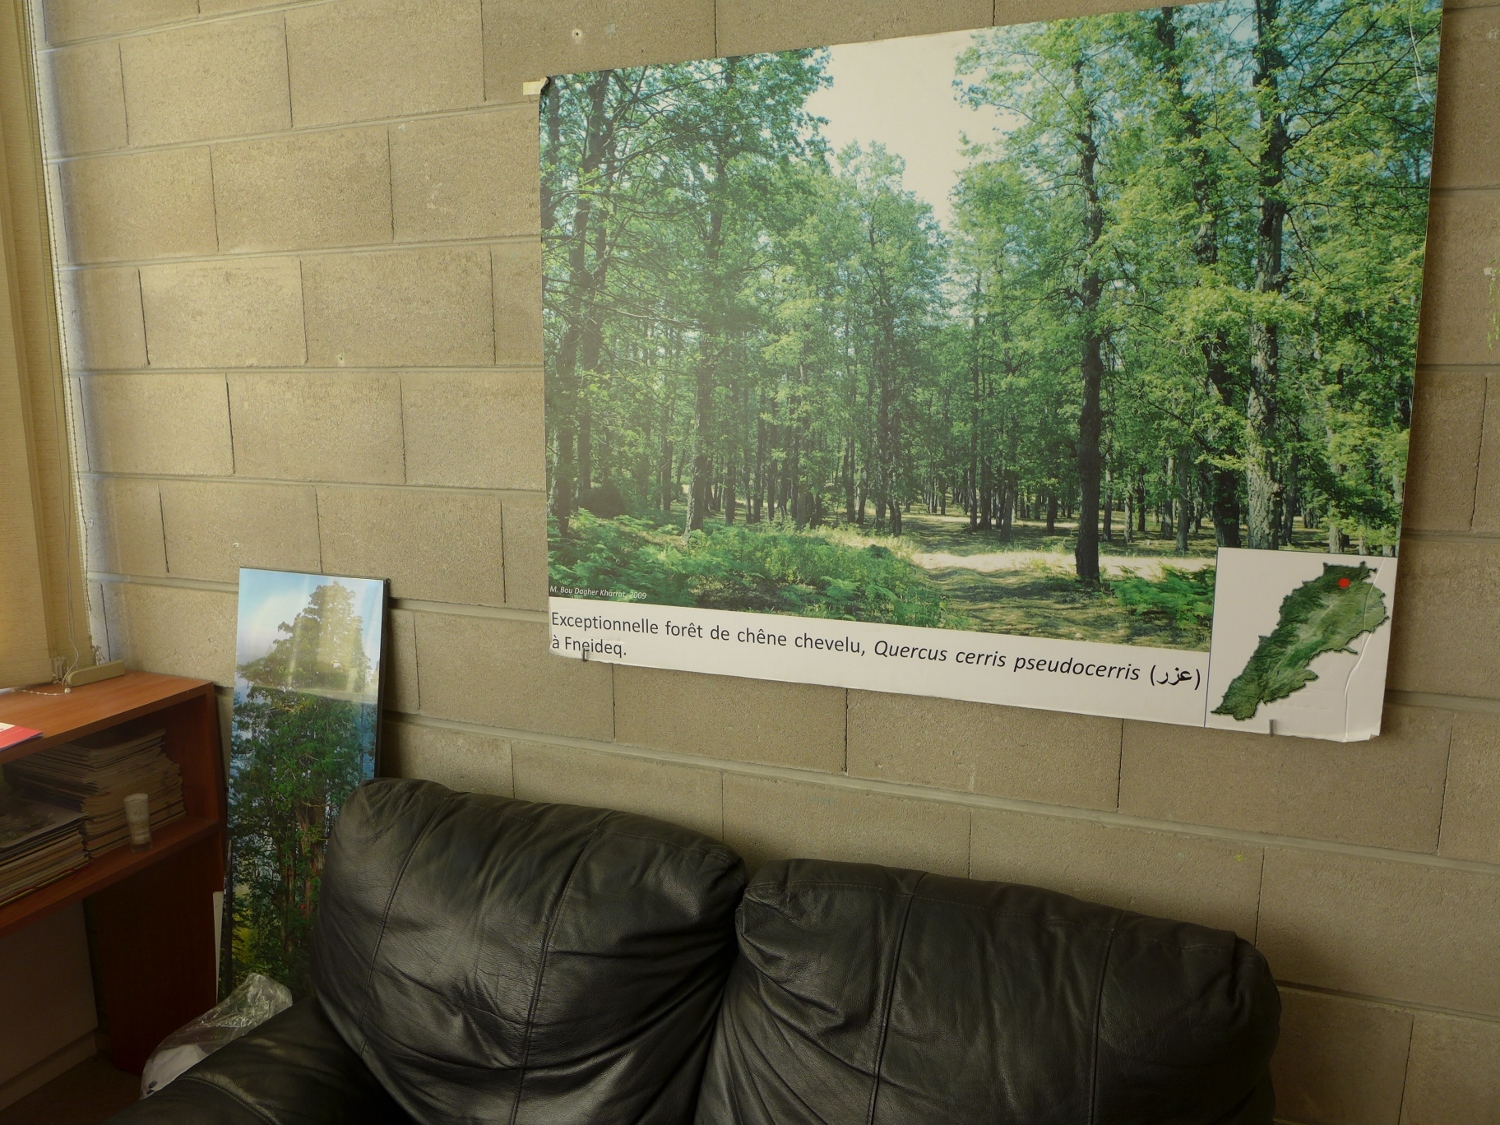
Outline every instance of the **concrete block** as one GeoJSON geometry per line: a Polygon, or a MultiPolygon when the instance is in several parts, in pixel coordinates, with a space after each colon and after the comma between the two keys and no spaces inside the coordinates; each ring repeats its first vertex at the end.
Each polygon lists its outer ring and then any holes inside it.
{"type": "Polygon", "coordinates": [[[531,103],[467,115],[397,122],[389,127],[392,191],[396,241],[426,241],[487,238],[536,233],[539,229],[538,126],[531,103]]]}
{"type": "Polygon", "coordinates": [[[1500,187],[1500,125],[1493,110],[1500,91],[1500,10],[1477,5],[1469,10],[1453,10],[1455,5],[1445,5],[1443,27],[1434,152],[1433,184],[1441,188],[1500,187]]]}
{"type": "Polygon", "coordinates": [[[66,263],[80,263],[213,254],[217,247],[209,150],[202,146],[86,158],[59,165],[59,185],[64,217],[66,263]]]}
{"type": "Polygon", "coordinates": [[[49,42],[54,45],[86,37],[116,34],[194,17],[199,13],[195,0],[59,0],[50,0],[44,5],[45,31],[49,42]]]}
{"type": "Polygon", "coordinates": [[[1121,737],[1121,720],[928,698],[855,691],[848,694],[848,771],[850,775],[1045,802],[1114,810],[1118,786],[1121,737]]]}
{"type": "Polygon", "coordinates": [[[284,0],[199,0],[199,10],[202,15],[217,15],[248,11],[263,8],[284,6],[284,0]]]}
{"type": "Polygon", "coordinates": [[[1494,292],[1496,260],[1500,260],[1500,209],[1492,193],[1434,191],[1431,196],[1425,279],[1418,355],[1420,364],[1493,364],[1496,308],[1494,292]]]}
{"type": "Polygon", "coordinates": [[[620,742],[728,760],[757,762],[833,772],[844,770],[845,690],[825,686],[738,678],[619,665],[615,674],[615,733],[620,742]]]}
{"type": "Polygon", "coordinates": [[[387,619],[389,630],[385,648],[385,677],[383,687],[383,706],[385,710],[406,713],[420,712],[419,674],[417,660],[415,622],[413,613],[407,610],[391,609],[387,619]]]}
{"type": "Polygon", "coordinates": [[[1415,1016],[1407,1073],[1407,1081],[1400,1125],[1500,1125],[1500,1024],[1420,1011],[1415,1016]]]}
{"type": "Polygon", "coordinates": [[[303,133],[215,146],[213,152],[216,205],[220,246],[225,251],[257,251],[356,246],[390,242],[392,229],[389,148],[384,127],[303,133]]]}
{"type": "Polygon", "coordinates": [[[1130,721],[1126,723],[1119,796],[1121,811],[1143,817],[1424,852],[1434,852],[1442,809],[1452,713],[1424,708],[1386,706],[1382,735],[1369,742],[1344,744],[1130,721]]]}
{"type": "Polygon", "coordinates": [[[148,357],[151,367],[296,366],[305,362],[301,273],[295,258],[259,258],[246,260],[144,266],[140,271],[148,357]]]}
{"type": "Polygon", "coordinates": [[[782,858],[807,857],[839,861],[873,863],[963,877],[968,869],[969,809],[955,804],[883,795],[840,786],[724,774],[724,841],[739,852],[751,873],[767,861],[782,858]]]}
{"type": "Polygon", "coordinates": [[[495,358],[497,364],[541,367],[542,361],[542,280],[541,247],[539,241],[492,247],[493,262],[495,358]]]}
{"type": "Polygon", "coordinates": [[[690,828],[716,839],[722,837],[722,798],[720,774],[716,771],[558,745],[518,741],[512,744],[516,796],[524,800],[573,804],[636,813],[690,828]]]}
{"type": "Polygon", "coordinates": [[[147,360],[139,272],[134,266],[63,271],[59,276],[62,294],[63,329],[69,369],[73,371],[132,368],[145,368],[147,360]]]}
{"type": "Polygon", "coordinates": [[[1496,974],[1494,951],[1500,943],[1500,875],[1365,857],[1267,847],[1261,898],[1258,944],[1280,981],[1488,1015],[1500,1015],[1500,974],[1496,974]]]}
{"type": "Polygon", "coordinates": [[[281,16],[268,15],[180,27],[154,34],[127,38],[120,44],[130,141],[133,146],[168,144],[285,129],[291,125],[286,53],[281,16]]]}
{"type": "Polygon", "coordinates": [[[168,570],[173,576],[235,583],[240,567],[317,573],[321,570],[316,496],[311,486],[179,481],[161,481],[161,517],[164,524],[168,570]]]}
{"type": "Polygon", "coordinates": [[[611,665],[550,656],[545,624],[464,615],[416,613],[418,661],[422,677],[422,711],[427,715],[539,733],[609,740],[613,735],[611,665]]]}
{"type": "Polygon", "coordinates": [[[1484,406],[1484,432],[1479,461],[1472,530],[1484,532],[1500,532],[1500,374],[1492,373],[1487,376],[1484,406]]]}
{"type": "Polygon", "coordinates": [[[348,0],[286,11],[285,15],[294,124],[303,126],[368,120],[477,106],[483,102],[483,45],[479,0],[348,0]]]}
{"type": "Polygon", "coordinates": [[[1044,887],[1114,907],[1231,930],[1248,939],[1254,938],[1261,865],[1261,849],[1234,841],[1106,825],[1097,822],[999,810],[974,809],[971,863],[972,877],[1044,887]]]}
{"type": "Polygon", "coordinates": [[[320,366],[488,366],[494,362],[490,253],[486,247],[457,246],[312,257],[303,262],[309,363],[320,366]]]}
{"type": "Polygon", "coordinates": [[[546,525],[546,495],[541,493],[510,493],[504,503],[505,570],[507,606],[541,610],[548,606],[548,551],[546,525]]]}
{"type": "Polygon", "coordinates": [[[1403,541],[1387,683],[1389,688],[1500,699],[1500,542],[1410,539],[1403,541]]]}
{"type": "Polygon", "coordinates": [[[1468,712],[1454,714],[1446,796],[1444,802],[1440,854],[1453,858],[1500,864],[1500,715],[1468,712]]]}
{"type": "Polygon", "coordinates": [[[79,481],[83,497],[83,521],[88,570],[108,573],[141,576],[163,576],[167,573],[160,501],[156,480],[83,476],[79,481]]]}
{"type": "Polygon", "coordinates": [[[513,796],[511,745],[507,740],[477,732],[388,721],[383,728],[381,775],[436,781],[458,792],[475,792],[503,796],[513,796]]]}
{"type": "Polygon", "coordinates": [[[540,4],[527,0],[483,0],[486,97],[492,101],[514,101],[522,99],[522,83],[550,76],[614,67],[624,67],[715,56],[715,6],[712,0],[568,0],[562,3],[540,4]]]}
{"type": "Polygon", "coordinates": [[[1316,1125],[1398,1125],[1412,1023],[1412,1013],[1396,1008],[1287,988],[1282,990],[1281,1035],[1272,1063],[1278,1117],[1316,1125]]]}
{"type": "Polygon", "coordinates": [[[1473,517],[1486,392],[1484,375],[1423,371],[1417,376],[1402,522],[1406,529],[1468,531],[1473,517]]]}
{"type": "Polygon", "coordinates": [[[878,0],[854,6],[826,0],[790,6],[770,0],[722,0],[717,6],[717,54],[736,55],[900,37],[990,26],[993,16],[993,0],[944,0],[913,5],[907,0],[878,0]]]}
{"type": "Polygon", "coordinates": [[[91,468],[97,472],[187,475],[227,475],[233,471],[230,438],[228,404],[223,375],[147,373],[88,376],[80,382],[91,468]]]}
{"type": "Polygon", "coordinates": [[[236,468],[240,475],[265,478],[397,484],[403,480],[400,384],[397,375],[350,373],[238,373],[229,375],[229,397],[233,420],[236,468]]]}
{"type": "Polygon", "coordinates": [[[317,489],[323,564],[329,572],[389,578],[392,597],[499,607],[505,603],[502,562],[502,504],[495,494],[450,490],[382,489],[328,486],[317,489]]]}
{"type": "Polygon", "coordinates": [[[130,669],[205,679],[227,686],[233,683],[237,597],[232,593],[127,582],[113,582],[102,584],[112,657],[124,660],[130,669]]]}
{"type": "Polygon", "coordinates": [[[122,82],[119,42],[104,41],[63,48],[42,57],[39,68],[45,86],[49,77],[54,110],[47,145],[49,155],[70,155],[125,147],[127,143],[126,116],[122,82]]]}
{"type": "Polygon", "coordinates": [[[425,372],[401,374],[401,404],[405,438],[407,483],[415,484],[542,491],[546,486],[544,454],[543,379],[540,372],[425,372]]]}
{"type": "Polygon", "coordinates": [[[998,25],[1009,25],[1107,14],[1120,11],[1143,10],[1157,6],[1147,0],[996,0],[994,22],[998,25]]]}

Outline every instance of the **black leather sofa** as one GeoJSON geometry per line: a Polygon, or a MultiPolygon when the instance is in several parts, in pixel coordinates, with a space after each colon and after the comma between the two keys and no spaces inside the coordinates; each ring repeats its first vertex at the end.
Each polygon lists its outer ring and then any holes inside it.
{"type": "Polygon", "coordinates": [[[314,947],[315,993],[113,1119],[117,1125],[390,1125],[401,1123],[800,1125],[1270,1124],[1274,1105],[1268,1066],[1277,1035],[1279,997],[1263,957],[1233,934],[1098,906],[1044,890],[861,865],[804,860],[770,863],[747,886],[742,861],[726,846],[687,830],[634,815],[452,792],[431,782],[384,780],[364,784],[345,806],[328,853],[314,947]]]}

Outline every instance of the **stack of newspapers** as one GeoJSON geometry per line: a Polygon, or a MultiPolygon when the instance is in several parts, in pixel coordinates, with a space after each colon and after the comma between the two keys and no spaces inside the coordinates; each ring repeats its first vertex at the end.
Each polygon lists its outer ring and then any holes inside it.
{"type": "Polygon", "coordinates": [[[88,857],[80,828],[81,816],[77,811],[19,797],[12,794],[0,794],[0,906],[85,865],[88,857]]]}
{"type": "Polygon", "coordinates": [[[81,738],[29,756],[5,767],[8,783],[29,797],[68,809],[82,816],[82,830],[89,856],[96,856],[126,842],[129,838],[123,803],[127,795],[139,792],[149,794],[152,829],[184,816],[180,769],[163,751],[164,732],[158,729],[139,735],[113,730],[81,738]]]}

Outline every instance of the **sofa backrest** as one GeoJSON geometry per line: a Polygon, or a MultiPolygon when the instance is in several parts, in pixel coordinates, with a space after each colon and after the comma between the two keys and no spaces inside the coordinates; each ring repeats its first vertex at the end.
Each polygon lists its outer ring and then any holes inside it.
{"type": "Polygon", "coordinates": [[[978,882],[863,865],[799,860],[769,864],[750,883],[738,915],[740,956],[731,975],[698,1105],[697,1125],[911,1125],[987,1123],[1269,1125],[1274,1107],[1267,1063],[1277,1037],[1279,998],[1265,961],[1254,948],[1231,933],[1106,908],[1031,887],[978,882]]]}
{"type": "Polygon", "coordinates": [[[431,782],[380,780],[363,784],[344,806],[329,846],[314,937],[313,978],[317,994],[333,1025],[403,1107],[419,1122],[593,1121],[664,1123],[689,1122],[723,986],[734,952],[733,915],[744,886],[743,864],[731,850],[696,833],[635,815],[458,793],[431,782]]]}

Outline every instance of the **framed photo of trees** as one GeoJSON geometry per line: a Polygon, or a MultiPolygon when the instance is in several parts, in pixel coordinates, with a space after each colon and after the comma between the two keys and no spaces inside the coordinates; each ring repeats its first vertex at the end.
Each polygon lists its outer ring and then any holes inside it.
{"type": "Polygon", "coordinates": [[[377,773],[383,633],[387,596],[386,581],[245,568],[240,571],[228,795],[229,875],[226,888],[221,965],[222,991],[228,993],[254,971],[285,984],[298,998],[310,994],[309,967],[311,933],[327,842],[342,805],[356,787],[377,773]]]}
{"type": "Polygon", "coordinates": [[[552,77],[539,105],[548,447],[551,649],[561,656],[1346,740],[1378,734],[1393,604],[1422,287],[1441,12],[1437,0],[1221,0],[1187,6],[825,48],[552,77]]]}

